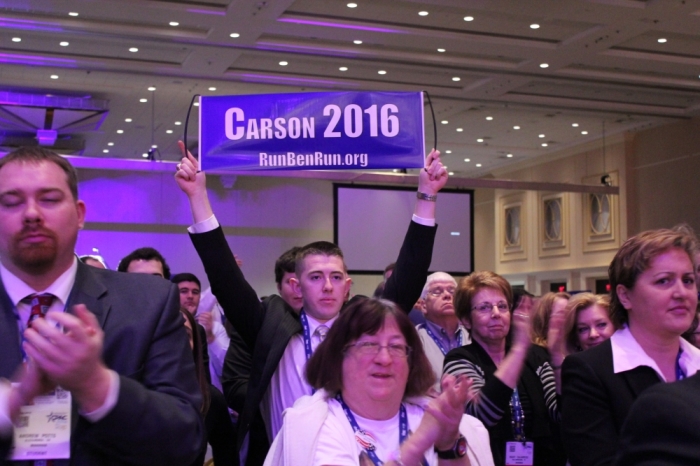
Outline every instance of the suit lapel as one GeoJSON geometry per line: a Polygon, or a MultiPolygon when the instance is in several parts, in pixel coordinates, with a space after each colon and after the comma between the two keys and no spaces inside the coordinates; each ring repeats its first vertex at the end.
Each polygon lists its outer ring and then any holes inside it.
{"type": "Polygon", "coordinates": [[[619,374],[625,381],[633,395],[632,400],[636,399],[640,394],[653,385],[661,382],[661,381],[657,373],[651,367],[645,366],[641,366],[631,370],[622,372],[619,374]]]}
{"type": "Polygon", "coordinates": [[[17,320],[13,305],[5,289],[4,285],[0,280],[0,342],[2,342],[2,353],[0,356],[0,377],[11,378],[23,359],[22,353],[20,348],[21,342],[17,320]]]}
{"type": "Polygon", "coordinates": [[[72,307],[77,304],[84,304],[90,312],[94,314],[103,330],[111,305],[104,298],[107,292],[107,288],[101,280],[99,276],[91,267],[79,262],[75,282],[69,298],[67,311],[73,313],[72,307]]]}

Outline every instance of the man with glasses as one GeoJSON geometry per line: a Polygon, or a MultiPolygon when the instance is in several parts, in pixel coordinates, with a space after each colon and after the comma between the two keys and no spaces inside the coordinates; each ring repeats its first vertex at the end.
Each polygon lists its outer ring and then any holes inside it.
{"type": "Polygon", "coordinates": [[[471,339],[467,330],[460,322],[456,315],[453,302],[455,290],[457,286],[456,280],[450,275],[444,272],[436,272],[428,276],[421,295],[422,310],[427,322],[416,327],[425,352],[437,377],[436,389],[439,389],[443,366],[444,357],[450,350],[471,343],[471,339]]]}

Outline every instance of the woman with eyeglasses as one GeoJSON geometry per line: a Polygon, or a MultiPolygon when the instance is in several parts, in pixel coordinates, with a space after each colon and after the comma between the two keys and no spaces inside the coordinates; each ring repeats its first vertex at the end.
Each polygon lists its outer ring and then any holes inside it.
{"type": "Polygon", "coordinates": [[[509,283],[502,277],[492,272],[475,272],[461,280],[455,294],[455,311],[471,333],[472,343],[449,352],[445,358],[444,373],[456,376],[465,375],[472,379],[475,396],[467,402],[466,412],[481,420],[489,431],[492,454],[496,465],[521,464],[548,466],[564,465],[566,461],[558,433],[558,412],[555,380],[547,351],[542,347],[531,344],[529,316],[521,312],[512,314],[512,291],[509,283]]]}
{"type": "Polygon", "coordinates": [[[405,314],[389,301],[365,298],[357,301],[344,309],[306,365],[306,377],[316,393],[301,398],[285,412],[282,428],[273,443],[264,465],[385,465],[389,466],[434,465],[493,465],[486,430],[479,420],[464,414],[464,406],[471,395],[470,382],[466,377],[444,377],[441,395],[431,400],[424,396],[434,383],[434,374],[421,346],[416,330],[405,314]]]}

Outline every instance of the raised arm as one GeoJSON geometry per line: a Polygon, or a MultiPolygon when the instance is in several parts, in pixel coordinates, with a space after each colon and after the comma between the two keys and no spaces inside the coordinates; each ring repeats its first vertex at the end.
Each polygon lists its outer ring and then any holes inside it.
{"type": "MultiPolygon", "coordinates": [[[[436,230],[436,226],[427,226],[411,221],[399,254],[393,274],[387,281],[382,297],[396,303],[404,312],[408,313],[419,298],[425,282],[432,258],[432,254],[436,230]]],[[[424,197],[416,200],[414,215],[434,225],[435,221],[435,199],[431,200],[425,199],[437,195],[447,182],[447,172],[440,160],[439,151],[433,150],[426,159],[426,165],[419,175],[418,195],[424,197]]]]}

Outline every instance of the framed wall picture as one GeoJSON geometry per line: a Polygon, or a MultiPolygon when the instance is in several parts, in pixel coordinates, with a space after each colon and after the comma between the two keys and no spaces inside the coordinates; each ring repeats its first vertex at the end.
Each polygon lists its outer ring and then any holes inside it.
{"type": "Polygon", "coordinates": [[[540,193],[538,197],[538,234],[539,256],[542,257],[570,255],[570,220],[569,193],[540,193]]]}
{"type": "Polygon", "coordinates": [[[499,198],[499,204],[497,219],[497,237],[498,257],[501,262],[516,260],[523,260],[527,259],[527,237],[526,224],[527,215],[526,192],[520,192],[499,198]]]}
{"type": "MultiPolygon", "coordinates": [[[[620,245],[619,224],[619,196],[610,194],[596,194],[588,193],[582,195],[583,215],[582,224],[583,252],[601,251],[617,249],[620,245]]],[[[584,184],[600,183],[601,173],[582,179],[584,184]]],[[[619,175],[617,171],[608,173],[613,186],[619,186],[619,175]]]]}

